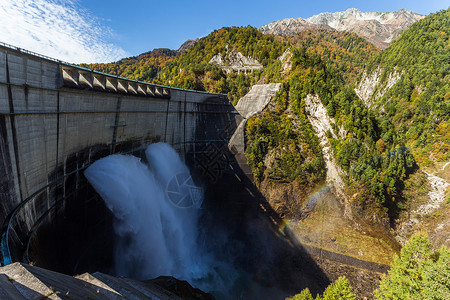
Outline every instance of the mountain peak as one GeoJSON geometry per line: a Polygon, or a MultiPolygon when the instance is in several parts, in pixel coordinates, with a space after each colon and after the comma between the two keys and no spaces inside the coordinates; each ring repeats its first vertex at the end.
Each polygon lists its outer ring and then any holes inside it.
{"type": "Polygon", "coordinates": [[[197,39],[189,39],[182,44],[177,51],[178,52],[180,53],[185,52],[196,43],[199,39],[200,38],[195,38],[197,39]]]}
{"type": "Polygon", "coordinates": [[[345,31],[354,32],[381,49],[387,48],[391,42],[397,38],[403,30],[413,23],[423,18],[423,16],[407,10],[403,8],[394,12],[363,12],[356,8],[350,8],[345,11],[331,13],[327,12],[321,13],[306,19],[287,19],[280,21],[276,21],[260,27],[260,31],[267,34],[284,35],[288,35],[298,33],[316,26],[322,26],[321,29],[333,29],[339,31],[345,31]]]}

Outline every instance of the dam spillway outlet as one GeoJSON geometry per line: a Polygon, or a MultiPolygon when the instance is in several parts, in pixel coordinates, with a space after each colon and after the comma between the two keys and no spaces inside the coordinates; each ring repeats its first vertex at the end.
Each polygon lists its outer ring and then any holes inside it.
{"type": "Polygon", "coordinates": [[[85,176],[105,201],[108,208],[114,215],[113,225],[115,234],[114,272],[116,275],[144,279],[152,278],[163,275],[171,276],[197,284],[212,272],[202,259],[202,251],[197,245],[198,221],[199,211],[203,198],[202,190],[194,185],[188,169],[179,156],[167,143],[157,143],[149,146],[145,152],[148,165],[136,157],[128,155],[112,155],[95,162],[85,172],[85,176]]]}

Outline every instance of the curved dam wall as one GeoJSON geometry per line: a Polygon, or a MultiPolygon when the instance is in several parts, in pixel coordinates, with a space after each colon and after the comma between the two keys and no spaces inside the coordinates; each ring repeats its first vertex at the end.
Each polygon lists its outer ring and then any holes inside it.
{"type": "Polygon", "coordinates": [[[217,165],[221,158],[215,156],[227,143],[242,118],[227,99],[226,95],[197,92],[143,83],[89,70],[48,58],[3,44],[0,48],[0,132],[0,224],[3,224],[1,234],[1,264],[8,264],[14,261],[35,261],[32,251],[46,251],[48,257],[56,256],[58,251],[52,252],[61,243],[78,243],[84,237],[61,228],[59,233],[46,236],[45,227],[67,226],[68,221],[73,228],[82,227],[95,235],[95,230],[101,226],[110,227],[108,215],[84,178],[83,171],[97,159],[115,153],[128,153],[139,154],[148,145],[155,142],[166,142],[172,145],[180,155],[200,169],[204,177],[217,181],[217,165]],[[39,239],[34,238],[37,231],[42,231],[39,239]],[[49,242],[56,237],[57,241],[49,242]]]}

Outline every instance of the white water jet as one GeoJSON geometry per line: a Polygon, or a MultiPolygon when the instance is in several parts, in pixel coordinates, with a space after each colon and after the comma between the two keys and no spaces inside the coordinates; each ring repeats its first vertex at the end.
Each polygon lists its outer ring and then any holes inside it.
{"type": "Polygon", "coordinates": [[[205,256],[197,245],[198,230],[197,226],[199,209],[203,196],[202,190],[195,186],[190,176],[189,170],[176,153],[169,145],[162,143],[149,145],[146,151],[148,165],[142,162],[139,158],[128,155],[112,155],[95,162],[85,172],[85,176],[103,199],[108,207],[114,215],[114,229],[116,236],[114,266],[116,275],[145,279],[166,275],[193,282],[209,277],[215,277],[214,273],[205,261],[205,256]]]}

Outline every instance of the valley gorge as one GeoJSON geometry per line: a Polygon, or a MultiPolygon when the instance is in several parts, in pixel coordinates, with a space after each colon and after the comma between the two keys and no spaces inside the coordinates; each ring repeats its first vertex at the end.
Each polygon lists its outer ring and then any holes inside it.
{"type": "MultiPolygon", "coordinates": [[[[92,232],[98,240],[91,243],[109,249],[99,261],[105,265],[97,277],[114,281],[110,275],[139,279],[162,295],[161,287],[181,297],[178,288],[202,299],[420,299],[445,299],[449,295],[450,250],[450,8],[425,16],[405,9],[389,12],[364,12],[350,7],[345,11],[271,22],[260,27],[222,27],[201,38],[188,40],[177,50],[160,48],[115,62],[72,65],[54,61],[62,81],[63,92],[57,91],[58,110],[66,103],[64,92],[83,95],[78,99],[115,99],[97,130],[109,139],[64,159],[64,167],[50,174],[59,180],[63,171],[63,186],[47,188],[49,194],[68,193],[66,186],[83,187],[96,208],[63,206],[59,209],[79,209],[82,216],[98,215],[105,232],[92,232]],[[66,176],[66,163],[76,165],[76,179],[66,176]],[[133,135],[141,129],[153,126],[156,132],[144,132],[138,141],[133,135]],[[152,279],[160,275],[177,277],[152,279]]],[[[65,115],[86,113],[75,109],[57,112],[58,129],[72,120],[65,115]]],[[[11,106],[15,85],[8,81],[4,90],[11,106]]],[[[28,109],[28,83],[24,83],[23,95],[28,109]]],[[[34,224],[25,236],[31,241],[36,228],[34,224]]],[[[18,267],[23,272],[40,273],[27,266],[18,267]]],[[[102,119],[100,112],[94,112],[92,120],[102,119]]],[[[14,117],[22,113],[13,109],[8,112],[14,117]]],[[[130,279],[119,277],[131,284],[140,285],[130,279]]],[[[75,218],[69,220],[72,227],[77,228],[75,218]]],[[[96,281],[87,274],[77,276],[96,281]]],[[[90,120],[75,123],[84,127],[90,120]]],[[[7,161],[3,167],[11,167],[14,163],[7,161]]],[[[45,239],[52,235],[43,229],[45,239]]],[[[47,263],[51,254],[41,260],[47,263]]]]}

